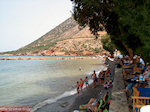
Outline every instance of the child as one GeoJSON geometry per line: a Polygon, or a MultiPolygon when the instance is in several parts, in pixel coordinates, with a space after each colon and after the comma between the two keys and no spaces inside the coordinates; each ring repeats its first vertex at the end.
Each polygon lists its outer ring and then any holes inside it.
{"type": "Polygon", "coordinates": [[[89,89],[88,78],[87,76],[86,76],[84,81],[86,85],[86,87],[88,87],[89,89]]]}
{"type": "Polygon", "coordinates": [[[84,84],[84,82],[81,77],[80,81],[80,85],[81,91],[83,86],[84,84]]]}
{"type": "Polygon", "coordinates": [[[79,96],[79,88],[80,86],[78,80],[76,84],[77,92],[77,96],[79,96]]]}

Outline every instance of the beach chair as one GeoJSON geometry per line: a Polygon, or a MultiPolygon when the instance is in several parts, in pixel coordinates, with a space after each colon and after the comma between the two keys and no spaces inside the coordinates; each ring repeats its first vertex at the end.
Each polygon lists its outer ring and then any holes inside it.
{"type": "Polygon", "coordinates": [[[123,78],[126,79],[127,78],[127,74],[130,74],[132,71],[132,69],[131,65],[123,65],[122,68],[123,78]]]}
{"type": "Polygon", "coordinates": [[[125,69],[131,68],[131,66],[129,65],[123,65],[122,68],[125,69]]]}
{"type": "Polygon", "coordinates": [[[141,74],[141,69],[139,68],[134,68],[133,71],[133,73],[136,73],[141,74]]]}
{"type": "Polygon", "coordinates": [[[140,108],[143,106],[148,105],[150,105],[150,88],[145,88],[141,87],[135,88],[134,86],[133,91],[133,97],[132,95],[133,103],[133,112],[140,112],[140,108]]]}

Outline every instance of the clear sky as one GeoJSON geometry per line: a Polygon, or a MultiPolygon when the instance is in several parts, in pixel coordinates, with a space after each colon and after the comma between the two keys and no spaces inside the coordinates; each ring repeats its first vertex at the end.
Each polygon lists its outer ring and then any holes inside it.
{"type": "Polygon", "coordinates": [[[15,50],[16,50],[32,42],[40,37],[49,31],[54,28],[65,20],[71,17],[72,6],[72,2],[69,0],[0,0],[0,52],[15,50]]]}

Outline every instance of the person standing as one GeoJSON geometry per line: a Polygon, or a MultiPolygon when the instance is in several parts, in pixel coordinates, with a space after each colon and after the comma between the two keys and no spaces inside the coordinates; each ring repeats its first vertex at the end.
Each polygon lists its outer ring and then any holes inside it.
{"type": "Polygon", "coordinates": [[[80,88],[82,92],[82,88],[84,84],[84,82],[81,77],[80,82],[80,88]]]}
{"type": "Polygon", "coordinates": [[[76,84],[77,92],[77,96],[79,96],[79,90],[80,86],[78,80],[76,84]]]}
{"type": "Polygon", "coordinates": [[[97,81],[97,78],[95,70],[94,69],[92,76],[91,74],[91,78],[93,79],[93,83],[92,86],[94,89],[97,81]]]}
{"type": "Polygon", "coordinates": [[[143,73],[144,77],[144,80],[146,80],[148,84],[148,88],[150,88],[150,63],[147,67],[147,70],[143,73]]]}
{"type": "Polygon", "coordinates": [[[99,80],[101,85],[105,84],[104,83],[105,74],[103,70],[102,72],[99,73],[99,80]]]}
{"type": "Polygon", "coordinates": [[[87,76],[86,76],[84,81],[86,85],[86,87],[88,87],[89,89],[88,78],[87,76]]]}

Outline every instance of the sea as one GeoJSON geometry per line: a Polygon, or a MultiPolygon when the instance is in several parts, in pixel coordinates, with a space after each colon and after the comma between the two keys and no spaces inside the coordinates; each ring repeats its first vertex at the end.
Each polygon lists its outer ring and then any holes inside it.
{"type": "MultiPolygon", "coordinates": [[[[44,106],[45,104],[49,104],[55,102],[61,98],[76,94],[76,90],[75,88],[76,82],[80,80],[80,78],[84,79],[87,75],[89,79],[90,84],[92,81],[90,78],[91,73],[92,75],[93,70],[96,70],[97,74],[103,69],[105,69],[104,64],[103,66],[103,61],[98,59],[48,59],[46,60],[0,60],[0,106],[28,106],[35,109],[40,107],[37,106],[44,106]]],[[[32,57],[45,58],[49,58],[53,56],[29,56],[32,57]]],[[[8,56],[0,56],[0,58],[3,58],[8,56]]],[[[19,56],[22,57],[30,57],[28,56],[19,56]]],[[[15,57],[17,56],[13,56],[11,57],[15,57]]]]}

